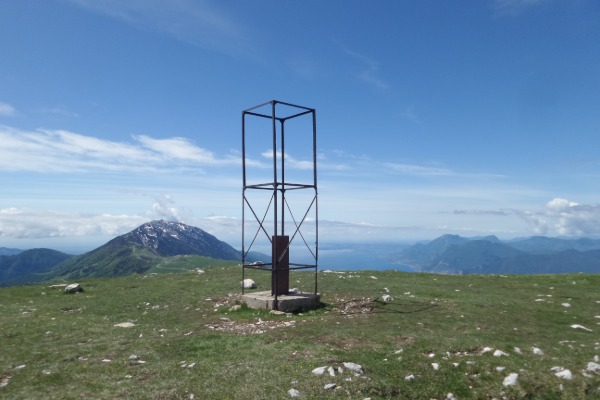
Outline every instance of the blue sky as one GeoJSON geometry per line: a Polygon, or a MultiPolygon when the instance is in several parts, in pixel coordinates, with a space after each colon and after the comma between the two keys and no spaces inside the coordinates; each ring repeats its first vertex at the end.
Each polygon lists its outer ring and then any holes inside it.
{"type": "MultiPolygon", "coordinates": [[[[150,220],[164,217],[197,226],[239,247],[241,212],[241,111],[274,99],[317,109],[320,241],[403,241],[432,239],[445,232],[468,236],[495,234],[504,239],[539,234],[551,236],[600,235],[600,95],[600,3],[595,0],[327,1],[89,0],[12,0],[0,2],[0,225],[0,246],[26,248],[91,249],[150,220]]],[[[268,171],[269,159],[256,153],[256,168],[268,171]]],[[[300,168],[305,155],[287,149],[300,168]]]]}

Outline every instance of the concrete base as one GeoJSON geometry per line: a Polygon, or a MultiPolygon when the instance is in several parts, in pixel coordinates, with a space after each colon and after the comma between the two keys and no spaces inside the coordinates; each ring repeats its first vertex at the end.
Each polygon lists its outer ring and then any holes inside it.
{"type": "Polygon", "coordinates": [[[291,292],[287,295],[277,295],[277,307],[275,307],[275,296],[271,295],[271,291],[264,291],[245,294],[242,297],[242,301],[246,303],[248,307],[255,309],[260,309],[277,310],[285,312],[295,312],[301,310],[308,310],[320,307],[320,294],[311,294],[291,292]]]}

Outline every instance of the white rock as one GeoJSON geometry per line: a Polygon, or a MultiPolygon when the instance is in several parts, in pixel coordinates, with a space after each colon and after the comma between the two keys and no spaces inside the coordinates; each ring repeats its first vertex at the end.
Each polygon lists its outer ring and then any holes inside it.
{"type": "Polygon", "coordinates": [[[319,376],[323,374],[327,368],[327,366],[322,366],[324,367],[319,367],[312,370],[312,374],[319,376]]]}
{"type": "Polygon", "coordinates": [[[514,386],[518,383],[518,374],[516,373],[512,373],[510,374],[504,378],[503,382],[503,386],[507,387],[514,386]]]}
{"type": "Polygon", "coordinates": [[[514,351],[519,354],[522,354],[522,352],[520,348],[518,347],[514,347],[514,351]]]}
{"type": "Polygon", "coordinates": [[[566,369],[563,370],[555,373],[556,376],[563,379],[567,380],[571,380],[572,378],[572,374],[570,370],[566,369]]]}
{"type": "Polygon", "coordinates": [[[82,292],[83,290],[79,283],[74,283],[66,286],[64,290],[67,293],[73,293],[82,292]]]}
{"type": "Polygon", "coordinates": [[[532,350],[533,354],[538,355],[544,355],[544,352],[540,349],[536,347],[532,347],[532,350]]]}
{"type": "Polygon", "coordinates": [[[114,327],[129,328],[133,327],[136,325],[130,322],[122,322],[124,323],[119,323],[114,325],[114,327]]]}
{"type": "Polygon", "coordinates": [[[566,308],[572,307],[571,306],[571,304],[567,303],[562,303],[561,305],[566,308]]]}
{"type": "Polygon", "coordinates": [[[456,400],[456,397],[452,394],[454,393],[448,393],[446,397],[447,400],[456,400]]]}
{"type": "Polygon", "coordinates": [[[374,276],[370,276],[371,279],[373,279],[377,280],[378,278],[374,276]]]}
{"type": "Polygon", "coordinates": [[[355,372],[356,373],[361,374],[363,373],[363,369],[361,365],[351,362],[344,362],[343,364],[345,368],[355,372]]]}
{"type": "Polygon", "coordinates": [[[587,366],[586,370],[590,372],[600,372],[600,364],[599,364],[595,362],[589,362],[587,365],[587,366]]]}
{"type": "Polygon", "coordinates": [[[331,367],[329,367],[328,370],[328,372],[331,377],[335,377],[335,372],[333,368],[331,367]]]}
{"type": "Polygon", "coordinates": [[[434,370],[437,371],[439,370],[439,364],[437,363],[433,363],[431,364],[434,370]]]}
{"type": "Polygon", "coordinates": [[[570,325],[571,328],[578,329],[582,329],[587,331],[592,332],[592,330],[585,327],[581,325],[577,324],[570,325]]]}
{"type": "Polygon", "coordinates": [[[324,385],[324,389],[327,390],[331,390],[335,389],[337,385],[334,383],[331,383],[324,385]]]}
{"type": "Polygon", "coordinates": [[[381,299],[382,299],[383,302],[388,303],[392,301],[393,301],[392,295],[391,297],[389,294],[384,294],[386,295],[383,295],[381,299]]]}
{"type": "Polygon", "coordinates": [[[506,368],[507,367],[499,366],[497,368],[496,366],[496,371],[499,372],[503,372],[506,368]]]}
{"type": "Polygon", "coordinates": [[[483,347],[485,348],[481,351],[481,355],[482,354],[493,351],[494,349],[490,347],[483,347]]]}
{"type": "Polygon", "coordinates": [[[500,350],[497,350],[492,354],[496,357],[507,356],[510,355],[500,350]]]}
{"type": "Polygon", "coordinates": [[[412,374],[404,377],[405,381],[411,381],[415,379],[415,376],[412,374]]]}
{"type": "Polygon", "coordinates": [[[246,289],[253,289],[257,287],[255,282],[254,281],[254,280],[247,278],[242,281],[243,288],[246,289]]]}
{"type": "Polygon", "coordinates": [[[290,389],[288,392],[289,396],[292,397],[298,397],[300,396],[300,392],[296,389],[290,389]]]}

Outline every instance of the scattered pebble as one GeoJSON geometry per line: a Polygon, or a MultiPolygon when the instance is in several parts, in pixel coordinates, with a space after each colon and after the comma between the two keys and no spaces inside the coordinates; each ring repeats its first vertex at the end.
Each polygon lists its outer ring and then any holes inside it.
{"type": "Polygon", "coordinates": [[[493,354],[495,357],[508,356],[510,355],[500,350],[496,350],[493,354]]]}
{"type": "Polygon", "coordinates": [[[415,376],[413,374],[409,374],[411,375],[405,376],[404,380],[405,378],[405,381],[411,381],[415,379],[415,376]]]}
{"type": "Polygon", "coordinates": [[[288,392],[289,396],[292,397],[298,397],[300,396],[300,392],[296,389],[290,389],[288,392]]]}
{"type": "Polygon", "coordinates": [[[337,385],[334,383],[331,383],[324,385],[324,389],[327,390],[331,390],[335,389],[337,385]]]}
{"type": "Polygon", "coordinates": [[[544,352],[540,349],[536,347],[532,347],[532,350],[533,354],[538,355],[544,355],[544,352]]]}
{"type": "Polygon", "coordinates": [[[114,327],[129,328],[133,327],[136,325],[130,322],[122,322],[124,323],[119,323],[114,325],[114,327]]]}
{"type": "Polygon", "coordinates": [[[592,332],[592,330],[585,327],[585,326],[577,324],[570,325],[571,328],[576,329],[580,329],[585,330],[591,332],[592,332]]]}
{"type": "Polygon", "coordinates": [[[595,362],[588,362],[586,370],[589,372],[600,372],[600,364],[599,364],[595,362]]]}
{"type": "Polygon", "coordinates": [[[358,374],[362,374],[363,373],[363,369],[361,365],[355,363],[349,362],[344,362],[343,364],[345,368],[349,369],[349,370],[353,371],[358,374]]]}
{"type": "Polygon", "coordinates": [[[567,380],[571,380],[572,378],[572,374],[570,370],[566,369],[563,370],[555,373],[555,375],[558,377],[567,380]]]}
{"type": "Polygon", "coordinates": [[[512,373],[510,374],[504,378],[503,382],[503,386],[508,387],[517,385],[518,381],[518,374],[516,373],[512,373]]]}
{"type": "Polygon", "coordinates": [[[323,375],[323,374],[327,368],[326,366],[322,366],[324,367],[319,367],[314,369],[310,372],[313,372],[311,373],[318,376],[323,375]]]}

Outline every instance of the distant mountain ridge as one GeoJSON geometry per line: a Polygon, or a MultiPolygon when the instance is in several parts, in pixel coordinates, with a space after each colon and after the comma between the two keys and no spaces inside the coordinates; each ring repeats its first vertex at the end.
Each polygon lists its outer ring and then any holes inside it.
{"type": "MultiPolygon", "coordinates": [[[[79,279],[89,277],[109,277],[143,273],[159,264],[169,257],[184,255],[197,255],[222,260],[241,261],[242,255],[240,251],[199,228],[173,221],[155,220],[144,224],[126,234],[116,237],[105,244],[89,252],[76,256],[71,256],[58,252],[60,255],[51,256],[55,250],[43,249],[35,249],[11,256],[0,256],[0,285],[35,282],[59,278],[68,279],[79,279]],[[39,263],[27,264],[27,252],[38,255],[39,263]],[[11,264],[2,264],[4,257],[14,257],[11,264]]],[[[253,253],[246,258],[254,262],[253,253]]]]}
{"type": "Polygon", "coordinates": [[[497,237],[469,238],[447,234],[425,244],[420,243],[407,248],[391,256],[394,262],[410,266],[417,271],[425,272],[471,274],[525,274],[577,272],[594,273],[600,272],[600,240],[587,238],[577,239],[566,239],[542,237],[538,236],[510,241],[500,241],[497,237]]]}
{"type": "Polygon", "coordinates": [[[26,283],[39,280],[39,274],[45,273],[51,271],[55,266],[68,259],[73,256],[51,249],[39,248],[41,249],[20,250],[11,255],[0,255],[0,286],[7,284],[13,284],[11,285],[26,283]]]}

